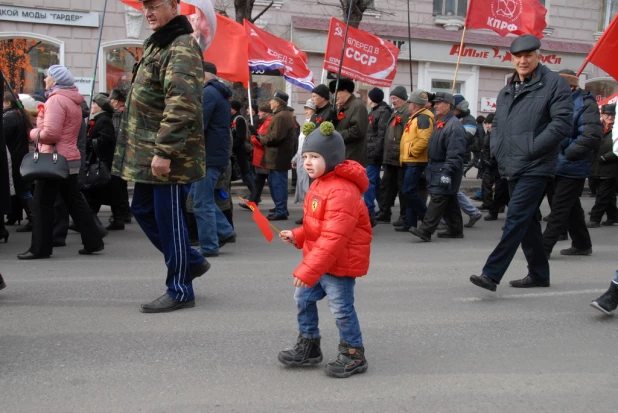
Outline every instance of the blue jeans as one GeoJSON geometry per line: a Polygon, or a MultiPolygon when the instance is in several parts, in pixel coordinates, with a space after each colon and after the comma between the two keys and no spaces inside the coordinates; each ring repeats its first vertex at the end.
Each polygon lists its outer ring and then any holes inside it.
{"type": "Polygon", "coordinates": [[[364,201],[368,209],[370,217],[375,216],[375,201],[377,201],[379,206],[380,200],[380,190],[379,192],[380,184],[380,169],[381,169],[380,165],[366,165],[366,173],[369,180],[369,186],[367,190],[364,194],[364,201]]]}
{"type": "Polygon", "coordinates": [[[288,216],[289,214],[287,207],[288,193],[288,171],[282,171],[270,170],[268,177],[268,183],[272,198],[275,204],[275,210],[274,214],[277,215],[288,216]]]}
{"type": "Polygon", "coordinates": [[[419,181],[425,168],[425,165],[418,165],[414,166],[407,166],[405,170],[405,174],[402,189],[402,194],[405,198],[406,212],[404,227],[408,229],[411,227],[417,227],[417,221],[423,219],[427,210],[427,207],[424,201],[420,196],[418,190],[419,181]]]}
{"type": "Polygon", "coordinates": [[[480,212],[470,201],[467,196],[460,191],[457,194],[458,203],[459,203],[461,209],[466,215],[471,216],[475,216],[479,214],[480,212]]]}
{"type": "Polygon", "coordinates": [[[313,287],[303,288],[296,288],[295,297],[298,312],[297,316],[299,327],[299,332],[306,338],[320,338],[320,332],[318,326],[318,313],[317,302],[328,295],[328,305],[335,318],[341,341],[345,341],[353,347],[359,347],[363,345],[359,322],[354,306],[354,294],[355,278],[334,276],[325,273],[313,287]]]}
{"type": "Polygon", "coordinates": [[[204,263],[204,259],[199,253],[190,247],[187,227],[185,219],[185,203],[186,195],[184,185],[155,185],[140,183],[135,183],[131,209],[135,219],[155,247],[164,254],[166,265],[168,269],[166,282],[168,295],[179,301],[190,301],[194,299],[194,294],[190,274],[190,267],[204,263]]]}
{"type": "Polygon", "coordinates": [[[488,258],[482,272],[487,276],[499,284],[509,266],[520,245],[520,243],[528,264],[528,272],[533,277],[541,279],[549,279],[549,266],[543,245],[543,237],[539,220],[540,214],[539,207],[545,192],[548,177],[523,177],[515,181],[509,181],[509,189],[511,197],[508,207],[505,225],[502,237],[497,246],[488,258]]]}
{"type": "Polygon", "coordinates": [[[216,203],[215,198],[215,188],[220,175],[224,172],[225,168],[221,167],[206,167],[206,178],[192,184],[190,193],[194,204],[194,212],[197,224],[200,244],[200,248],[203,253],[218,253],[219,249],[219,239],[225,239],[235,234],[234,230],[225,216],[216,203]]]}

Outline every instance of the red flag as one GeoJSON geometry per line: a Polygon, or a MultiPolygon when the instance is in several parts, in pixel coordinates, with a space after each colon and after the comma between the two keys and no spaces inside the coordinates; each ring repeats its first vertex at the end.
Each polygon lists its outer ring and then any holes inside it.
{"type": "Polygon", "coordinates": [[[547,25],[545,17],[547,12],[546,8],[537,0],[470,0],[465,25],[469,29],[489,29],[494,31],[503,37],[510,33],[518,35],[529,34],[535,35],[539,38],[543,37],[542,32],[547,25]]]}
{"type": "Polygon", "coordinates": [[[259,28],[246,20],[244,22],[247,37],[249,40],[249,65],[252,70],[271,70],[280,69],[287,81],[306,90],[311,91],[314,87],[313,78],[313,74],[308,66],[307,57],[306,53],[302,52],[292,43],[282,39],[259,28]]]}
{"type": "Polygon", "coordinates": [[[213,63],[217,66],[217,76],[232,82],[241,82],[247,89],[249,81],[248,46],[248,40],[242,25],[231,19],[217,13],[217,29],[212,43],[208,49],[204,52],[204,60],[213,63]]]}
{"type": "Polygon", "coordinates": [[[262,215],[258,207],[255,203],[240,197],[240,198],[253,212],[252,217],[253,219],[264,236],[269,243],[274,239],[274,235],[270,227],[270,223],[268,219],[262,215]]]}
{"type": "MultiPolygon", "coordinates": [[[[341,72],[344,76],[376,86],[389,87],[393,82],[396,72],[399,50],[394,44],[359,29],[349,27],[347,42],[341,72]]],[[[344,39],[345,24],[332,16],[330,23],[329,32],[323,68],[334,73],[338,73],[342,47],[344,39]]]]}
{"type": "Polygon", "coordinates": [[[586,62],[592,63],[606,72],[615,79],[618,80],[618,66],[617,62],[618,58],[618,13],[605,30],[603,34],[599,39],[586,59],[586,62]]]}

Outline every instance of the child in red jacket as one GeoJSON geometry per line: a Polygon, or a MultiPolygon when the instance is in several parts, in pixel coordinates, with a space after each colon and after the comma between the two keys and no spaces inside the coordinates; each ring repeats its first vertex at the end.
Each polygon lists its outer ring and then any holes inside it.
{"type": "Polygon", "coordinates": [[[300,335],[294,348],[279,353],[278,360],[287,365],[304,365],[321,363],[323,357],[320,347],[317,302],[327,296],[330,309],[334,315],[340,335],[339,354],[336,360],[326,365],[325,370],[327,374],[337,377],[345,377],[366,371],[368,367],[365,357],[361,331],[354,305],[354,292],[355,278],[366,274],[369,266],[370,246],[372,231],[368,213],[361,194],[367,190],[369,182],[364,168],[356,161],[344,161],[345,145],[341,136],[330,122],[323,122],[318,130],[308,133],[303,146],[302,155],[307,173],[314,179],[305,197],[303,226],[290,231],[281,231],[280,237],[283,241],[303,250],[303,260],[293,273],[300,335]]]}

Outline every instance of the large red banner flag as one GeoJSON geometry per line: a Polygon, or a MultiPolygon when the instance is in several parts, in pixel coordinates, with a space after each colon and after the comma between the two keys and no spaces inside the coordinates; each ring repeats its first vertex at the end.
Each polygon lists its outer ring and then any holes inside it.
{"type": "Polygon", "coordinates": [[[308,67],[307,57],[306,53],[302,52],[293,44],[261,29],[246,20],[244,22],[247,37],[249,41],[249,67],[253,70],[280,70],[287,81],[306,90],[311,91],[314,87],[312,71],[308,67]]]}
{"type": "Polygon", "coordinates": [[[546,8],[537,0],[470,0],[465,25],[469,29],[489,29],[494,31],[503,37],[510,33],[518,35],[529,34],[535,35],[539,38],[543,37],[543,31],[547,25],[545,16],[547,12],[546,8]]]}
{"type": "Polygon", "coordinates": [[[615,79],[618,80],[618,13],[605,30],[603,34],[599,39],[586,59],[586,62],[589,62],[602,69],[615,79]]]}
{"type": "Polygon", "coordinates": [[[249,79],[248,46],[248,40],[242,25],[231,19],[218,14],[216,14],[217,28],[212,44],[204,53],[204,60],[213,63],[217,66],[217,76],[229,81],[236,82],[241,82],[246,89],[248,87],[249,79]]]}
{"type": "MultiPolygon", "coordinates": [[[[345,49],[341,74],[352,79],[380,87],[389,87],[395,78],[399,53],[399,49],[392,43],[359,29],[349,27],[348,36],[345,49]]],[[[331,72],[338,73],[341,57],[341,51],[343,47],[345,29],[346,24],[333,17],[331,18],[323,68],[331,72]]]]}

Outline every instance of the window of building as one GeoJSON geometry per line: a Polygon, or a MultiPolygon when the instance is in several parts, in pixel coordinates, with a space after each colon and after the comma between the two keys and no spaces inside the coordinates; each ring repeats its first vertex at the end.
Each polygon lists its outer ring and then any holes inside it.
{"type": "MultiPolygon", "coordinates": [[[[452,80],[432,79],[431,84],[432,85],[431,90],[434,93],[438,92],[451,93],[452,87],[452,80]]],[[[455,85],[454,94],[461,94],[462,86],[462,82],[456,82],[455,85]]]]}
{"type": "Polygon", "coordinates": [[[12,37],[10,38],[0,39],[0,68],[15,91],[19,93],[44,95],[45,89],[44,81],[45,75],[45,70],[50,66],[56,64],[61,64],[61,52],[62,46],[43,39],[31,38],[12,37]]]}
{"type": "Polygon", "coordinates": [[[131,84],[133,67],[141,58],[143,54],[143,50],[142,46],[132,45],[122,45],[112,46],[104,49],[105,63],[105,82],[104,87],[99,89],[108,93],[114,88],[121,89],[128,91],[131,84]]]}
{"type": "Polygon", "coordinates": [[[599,31],[603,32],[618,12],[618,0],[602,0],[601,5],[600,19],[599,26],[599,31]]]}
{"type": "Polygon", "coordinates": [[[467,0],[433,0],[433,14],[440,16],[458,16],[465,17],[467,10],[467,0]]]}

